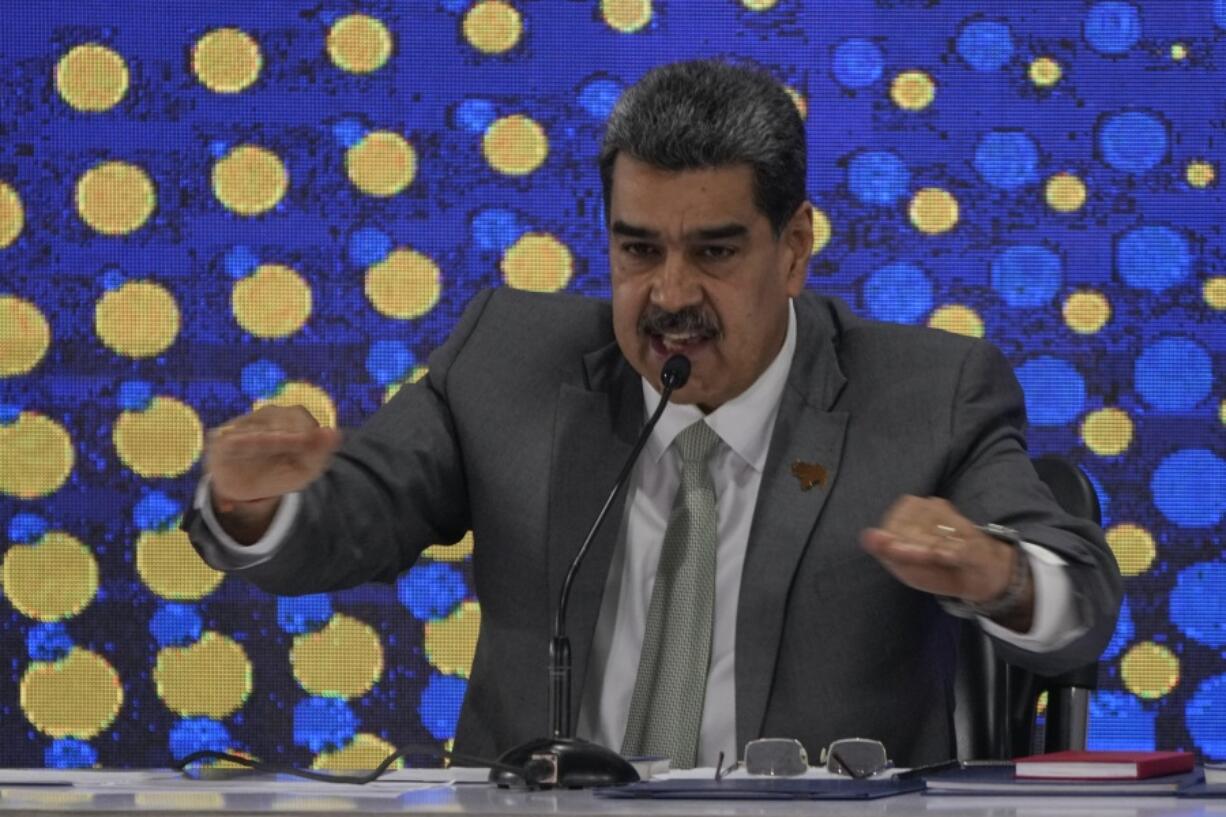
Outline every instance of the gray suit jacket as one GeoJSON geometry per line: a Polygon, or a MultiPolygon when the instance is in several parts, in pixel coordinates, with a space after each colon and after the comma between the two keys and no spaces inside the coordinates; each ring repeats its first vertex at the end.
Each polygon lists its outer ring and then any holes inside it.
{"type": "MultiPolygon", "coordinates": [[[[775,427],[744,564],[736,633],[736,719],[738,744],[758,736],[797,736],[813,756],[834,738],[853,736],[881,738],[899,763],[916,764],[952,756],[952,684],[958,626],[929,595],[904,587],[859,548],[857,537],[901,494],[944,496],[974,521],[1005,523],[1068,561],[1086,634],[1054,653],[1030,654],[1000,642],[1002,657],[1041,672],[1057,672],[1096,658],[1112,634],[1121,591],[1118,571],[1097,527],[1064,515],[1036,477],[1025,450],[1023,396],[1004,357],[991,345],[942,332],[863,321],[839,302],[807,293],[797,299],[798,345],[775,427]],[[804,491],[789,469],[795,461],[821,464],[829,474],[825,485],[804,491]]],[[[448,341],[432,355],[427,379],[403,390],[346,441],[329,471],[308,489],[288,542],[272,559],[240,573],[269,592],[292,595],[395,580],[430,544],[455,541],[473,529],[475,589],[483,609],[481,631],[455,743],[457,750],[489,757],[547,731],[547,653],[553,611],[565,572],[645,420],[639,380],[613,341],[609,304],[573,296],[541,296],[503,289],[476,296],[448,341]]],[[[573,589],[568,624],[574,649],[576,709],[582,696],[590,645],[618,526],[610,523],[597,538],[573,589]]],[[[233,566],[194,513],[183,522],[201,554],[216,567],[233,566]]]]}

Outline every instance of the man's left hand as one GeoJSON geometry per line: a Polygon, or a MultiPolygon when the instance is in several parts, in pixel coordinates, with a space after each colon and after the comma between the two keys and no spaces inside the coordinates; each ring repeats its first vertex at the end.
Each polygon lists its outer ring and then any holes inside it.
{"type": "MultiPolygon", "coordinates": [[[[979,530],[975,523],[962,516],[953,505],[943,499],[903,496],[895,502],[885,514],[880,527],[865,529],[860,537],[862,547],[877,559],[895,578],[916,589],[973,603],[982,603],[998,599],[1009,586],[1018,559],[1028,558],[1018,549],[979,530]]],[[[1018,616],[1011,615],[1007,626],[1017,629],[1028,628],[1033,606],[1033,589],[1028,587],[1018,616]]]]}

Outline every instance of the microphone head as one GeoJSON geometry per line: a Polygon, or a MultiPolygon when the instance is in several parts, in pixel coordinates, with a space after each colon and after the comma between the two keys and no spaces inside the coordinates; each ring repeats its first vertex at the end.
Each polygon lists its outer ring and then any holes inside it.
{"type": "Polygon", "coordinates": [[[691,370],[691,364],[688,358],[681,354],[675,354],[665,362],[661,374],[661,381],[664,387],[670,390],[674,390],[682,388],[688,380],[691,370]]]}

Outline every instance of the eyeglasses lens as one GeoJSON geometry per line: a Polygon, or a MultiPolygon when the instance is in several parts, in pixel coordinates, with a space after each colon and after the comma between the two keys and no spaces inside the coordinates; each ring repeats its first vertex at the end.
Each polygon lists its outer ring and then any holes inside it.
{"type": "Polygon", "coordinates": [[[827,754],[827,769],[831,772],[850,776],[857,779],[868,777],[889,767],[888,757],[884,746],[877,741],[863,740],[844,740],[837,741],[829,747],[827,754]]]}

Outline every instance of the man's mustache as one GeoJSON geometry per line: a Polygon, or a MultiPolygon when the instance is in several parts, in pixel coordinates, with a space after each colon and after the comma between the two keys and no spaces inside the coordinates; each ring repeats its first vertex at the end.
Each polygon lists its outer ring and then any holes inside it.
{"type": "Polygon", "coordinates": [[[697,307],[688,307],[676,312],[671,312],[650,305],[639,317],[637,328],[641,334],[659,335],[670,334],[685,334],[705,338],[718,337],[721,333],[717,319],[697,307]]]}

